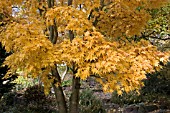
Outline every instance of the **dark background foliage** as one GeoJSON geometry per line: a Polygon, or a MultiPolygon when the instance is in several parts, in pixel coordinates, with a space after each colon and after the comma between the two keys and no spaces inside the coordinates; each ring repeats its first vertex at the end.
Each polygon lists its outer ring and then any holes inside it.
{"type": "Polygon", "coordinates": [[[3,94],[8,92],[12,89],[15,84],[16,83],[11,83],[14,79],[15,81],[16,75],[11,75],[11,77],[7,78],[8,79],[3,78],[7,72],[8,71],[8,67],[6,66],[2,66],[4,61],[7,56],[9,56],[10,53],[7,53],[4,48],[3,48],[1,44],[0,45],[0,99],[3,95],[3,94]]]}

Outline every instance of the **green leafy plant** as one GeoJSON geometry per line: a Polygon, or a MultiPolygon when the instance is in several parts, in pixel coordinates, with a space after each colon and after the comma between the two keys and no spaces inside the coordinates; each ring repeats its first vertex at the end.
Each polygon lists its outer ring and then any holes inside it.
{"type": "Polygon", "coordinates": [[[114,103],[118,104],[122,106],[126,104],[130,105],[128,104],[134,104],[142,102],[142,99],[141,94],[140,96],[137,92],[133,91],[129,92],[130,93],[123,92],[122,95],[118,95],[116,91],[112,93],[112,96],[111,101],[114,103]]]}
{"type": "Polygon", "coordinates": [[[27,88],[35,85],[38,84],[38,79],[34,79],[29,77],[25,77],[21,75],[20,76],[19,75],[17,79],[14,79],[16,80],[12,82],[15,83],[16,83],[15,89],[18,91],[19,90],[23,90],[27,88]]]}
{"type": "Polygon", "coordinates": [[[44,93],[43,87],[38,85],[33,85],[35,86],[28,87],[25,92],[24,96],[26,99],[27,103],[34,103],[38,105],[42,105],[45,104],[46,100],[46,97],[44,93]]]}
{"type": "Polygon", "coordinates": [[[62,84],[63,87],[68,86],[70,86],[72,82],[72,80],[65,80],[67,81],[63,81],[62,84]]]}
{"type": "Polygon", "coordinates": [[[162,72],[162,75],[161,72],[157,72],[152,74],[147,74],[147,80],[144,80],[144,82],[145,86],[143,87],[141,91],[143,94],[143,95],[146,94],[154,94],[152,93],[159,94],[157,93],[168,95],[170,94],[170,86],[169,88],[170,84],[170,80],[165,78],[162,72]]]}
{"type": "Polygon", "coordinates": [[[103,109],[102,102],[97,98],[96,97],[93,92],[92,90],[88,89],[84,90],[83,90],[80,95],[80,103],[79,101],[80,105],[80,112],[83,113],[89,113],[87,112],[92,113],[105,113],[105,110],[103,109]]]}

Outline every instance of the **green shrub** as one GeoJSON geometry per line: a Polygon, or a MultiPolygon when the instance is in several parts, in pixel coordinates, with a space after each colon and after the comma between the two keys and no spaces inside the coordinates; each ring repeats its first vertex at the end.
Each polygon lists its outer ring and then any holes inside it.
{"type": "Polygon", "coordinates": [[[160,93],[161,94],[170,95],[170,86],[169,88],[170,84],[170,80],[163,77],[165,76],[163,75],[159,72],[157,72],[153,74],[147,74],[147,79],[145,80],[144,81],[145,86],[142,88],[141,92],[143,95],[147,94],[151,94],[155,93],[156,94],[160,93]]]}
{"type": "Polygon", "coordinates": [[[127,105],[132,104],[134,104],[142,102],[142,96],[137,93],[138,92],[132,91],[128,93],[124,92],[123,93],[122,95],[118,95],[116,91],[112,93],[112,97],[111,100],[113,103],[118,104],[122,106],[125,104],[129,104],[127,105]]]}
{"type": "Polygon", "coordinates": [[[28,87],[25,92],[24,97],[26,99],[27,103],[34,103],[38,105],[42,105],[45,104],[46,100],[46,96],[45,96],[43,87],[38,85],[36,85],[34,86],[28,87]]]}
{"type": "Polygon", "coordinates": [[[87,90],[83,90],[80,95],[80,103],[79,101],[80,105],[80,113],[105,113],[105,110],[103,109],[102,102],[97,98],[96,97],[93,93],[93,91],[89,89],[85,89],[87,90]]]}
{"type": "Polygon", "coordinates": [[[6,106],[13,106],[15,102],[16,92],[8,92],[7,94],[6,92],[1,100],[2,103],[6,106]]]}

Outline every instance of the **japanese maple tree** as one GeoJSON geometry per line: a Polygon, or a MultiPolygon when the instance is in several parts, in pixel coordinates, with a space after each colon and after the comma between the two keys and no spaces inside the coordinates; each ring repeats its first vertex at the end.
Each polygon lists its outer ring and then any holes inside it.
{"type": "Polygon", "coordinates": [[[153,72],[161,68],[160,62],[167,64],[169,52],[159,52],[156,47],[152,45],[146,40],[141,39],[137,41],[133,40],[133,36],[139,36],[146,26],[148,21],[151,17],[147,11],[150,9],[159,7],[167,3],[169,0],[67,0],[4,0],[0,2],[0,13],[2,16],[0,24],[4,24],[0,29],[0,40],[7,51],[13,53],[8,57],[7,57],[4,64],[10,68],[6,76],[7,78],[11,73],[15,73],[19,69],[25,72],[25,76],[31,74],[33,78],[39,77],[43,81],[45,93],[48,94],[52,85],[54,89],[59,108],[59,112],[64,113],[77,113],[78,111],[79,94],[80,84],[80,79],[84,80],[93,75],[96,79],[102,85],[105,92],[113,92],[115,89],[120,95],[124,91],[128,92],[132,90],[137,90],[144,85],[143,84],[142,80],[146,78],[145,74],[153,72]],[[65,98],[61,84],[62,81],[57,70],[57,64],[62,64],[65,63],[73,72],[72,92],[70,99],[69,110],[67,108],[65,98]],[[14,6],[18,8],[18,12],[13,15],[12,8],[14,6]]]}

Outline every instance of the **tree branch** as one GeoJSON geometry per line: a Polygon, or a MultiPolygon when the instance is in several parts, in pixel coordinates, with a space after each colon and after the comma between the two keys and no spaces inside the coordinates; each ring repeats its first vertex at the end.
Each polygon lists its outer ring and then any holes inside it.
{"type": "Polygon", "coordinates": [[[165,40],[170,40],[170,36],[169,36],[166,38],[160,38],[156,36],[151,36],[148,38],[159,39],[157,40],[162,40],[167,41],[165,40]]]}
{"type": "Polygon", "coordinates": [[[72,5],[72,0],[68,0],[68,6],[72,5]]]}

